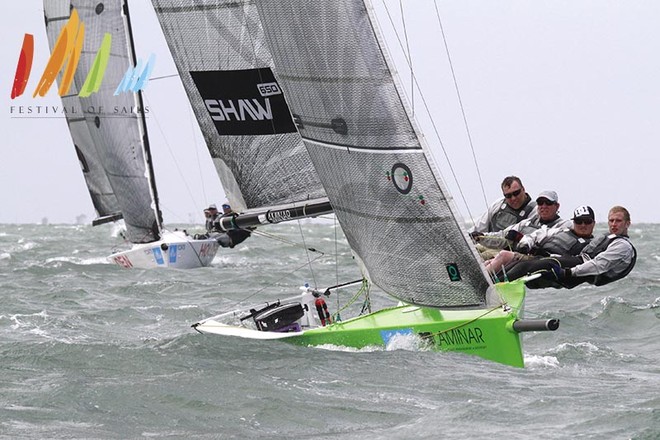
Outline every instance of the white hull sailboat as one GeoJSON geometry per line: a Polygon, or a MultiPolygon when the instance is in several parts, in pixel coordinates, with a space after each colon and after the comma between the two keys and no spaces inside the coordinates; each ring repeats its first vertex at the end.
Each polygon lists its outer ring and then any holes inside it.
{"type": "Polygon", "coordinates": [[[209,266],[218,251],[219,245],[215,239],[194,239],[184,231],[171,231],[163,230],[161,239],[156,242],[132,245],[131,249],[112,254],[107,258],[112,262],[125,268],[164,268],[187,269],[209,266]]]}
{"type": "MultiPolygon", "coordinates": [[[[126,0],[110,0],[102,3],[88,0],[44,0],[47,34],[52,52],[67,47],[67,35],[83,39],[71,89],[62,96],[63,105],[69,110],[66,115],[70,131],[92,201],[98,216],[91,224],[96,225],[124,219],[125,236],[131,248],[110,255],[108,260],[125,268],[169,268],[188,269],[210,265],[219,247],[214,239],[197,240],[181,231],[167,231],[163,226],[149,142],[141,91],[114,93],[127,71],[137,64],[134,47],[128,6],[126,0]],[[88,73],[99,68],[102,45],[110,45],[110,54],[100,87],[88,96],[80,98],[79,91],[83,89],[88,73]]],[[[70,56],[70,60],[75,60],[75,53],[70,56]]]]}

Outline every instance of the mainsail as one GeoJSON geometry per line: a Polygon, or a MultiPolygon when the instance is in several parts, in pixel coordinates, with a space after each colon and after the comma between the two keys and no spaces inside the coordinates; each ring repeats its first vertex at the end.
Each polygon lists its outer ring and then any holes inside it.
{"type": "MultiPolygon", "coordinates": [[[[256,2],[279,81],[282,85],[309,153],[348,241],[371,281],[388,293],[408,303],[436,307],[482,305],[490,282],[463,229],[452,200],[429,158],[392,73],[368,6],[362,0],[264,0],[256,2]]],[[[247,18],[237,17],[235,23],[245,25],[247,18]]]]}
{"type": "Polygon", "coordinates": [[[271,56],[264,43],[262,26],[253,1],[217,0],[151,0],[154,6],[186,91],[230,203],[236,211],[292,203],[324,197],[325,193],[291,117],[290,111],[273,73],[271,56]]]}
{"type": "Polygon", "coordinates": [[[94,223],[102,223],[104,218],[113,220],[124,217],[127,238],[134,243],[154,242],[160,238],[161,219],[158,210],[156,193],[148,150],[148,143],[143,113],[138,95],[134,93],[124,93],[114,96],[114,92],[129,67],[136,65],[131,40],[125,0],[110,0],[103,2],[87,0],[44,0],[44,8],[48,38],[51,49],[55,46],[61,30],[66,24],[75,8],[84,27],[84,43],[71,90],[62,98],[71,134],[95,208],[101,218],[94,223]],[[87,97],[78,97],[78,91],[82,88],[106,33],[111,35],[111,51],[103,82],[99,90],[87,97]]]}

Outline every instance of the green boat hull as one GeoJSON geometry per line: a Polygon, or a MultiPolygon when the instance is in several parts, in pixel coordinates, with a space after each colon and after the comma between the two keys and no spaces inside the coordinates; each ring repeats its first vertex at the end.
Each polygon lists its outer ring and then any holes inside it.
{"type": "Polygon", "coordinates": [[[524,361],[520,333],[514,329],[514,322],[520,318],[525,295],[524,281],[495,284],[496,300],[491,300],[492,306],[466,309],[439,309],[407,305],[385,309],[348,320],[334,323],[327,326],[288,332],[262,331],[241,326],[225,324],[215,318],[210,318],[194,325],[195,329],[203,333],[263,340],[279,340],[306,346],[330,345],[360,348],[386,345],[397,335],[415,335],[432,348],[442,351],[460,352],[481,357],[488,360],[516,367],[524,367],[524,361]]]}
{"type": "Polygon", "coordinates": [[[524,283],[519,282],[497,284],[495,287],[505,305],[488,308],[453,310],[428,308],[409,305],[386,309],[345,321],[314,329],[307,330],[296,336],[284,339],[286,342],[312,346],[328,344],[358,348],[373,346],[385,346],[396,335],[418,335],[432,347],[441,351],[460,352],[478,356],[496,362],[516,367],[524,367],[521,335],[513,329],[513,322],[518,319],[524,299],[525,292],[524,283]]]}

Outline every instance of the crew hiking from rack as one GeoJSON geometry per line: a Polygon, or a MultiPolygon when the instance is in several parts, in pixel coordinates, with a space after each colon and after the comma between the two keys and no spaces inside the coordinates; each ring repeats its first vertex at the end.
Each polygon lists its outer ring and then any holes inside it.
{"type": "Polygon", "coordinates": [[[515,246],[515,251],[502,250],[492,259],[485,262],[486,266],[499,280],[508,279],[507,274],[513,266],[522,261],[543,257],[553,256],[578,255],[593,237],[592,233],[595,226],[595,218],[592,208],[584,205],[575,209],[573,220],[569,220],[571,227],[567,228],[541,228],[528,235],[523,236],[515,246]]]}
{"type": "Polygon", "coordinates": [[[541,192],[536,199],[536,215],[525,219],[498,232],[486,232],[482,234],[473,234],[473,238],[477,243],[476,247],[483,259],[486,260],[493,258],[501,249],[515,250],[515,247],[521,238],[526,235],[531,234],[541,228],[566,228],[572,225],[571,220],[561,218],[558,213],[560,205],[556,191],[547,190],[541,192]]]}
{"type": "MultiPolygon", "coordinates": [[[[546,287],[563,288],[572,288],[585,282],[598,286],[607,284],[623,278],[628,275],[635,265],[637,253],[628,236],[628,230],[631,223],[630,215],[627,209],[621,206],[615,206],[608,212],[608,222],[609,232],[592,239],[588,245],[584,247],[579,255],[542,258],[537,260],[523,261],[514,266],[506,273],[509,280],[517,279],[528,274],[541,273],[541,278],[527,282],[527,286],[531,288],[542,288],[546,287]]],[[[581,221],[590,222],[594,211],[586,209],[574,217],[574,224],[581,221]]]]}
{"type": "Polygon", "coordinates": [[[239,229],[223,230],[220,223],[222,218],[235,218],[239,215],[234,212],[229,204],[226,203],[222,205],[222,214],[219,213],[215,204],[212,204],[204,210],[205,218],[205,222],[206,234],[196,234],[194,238],[214,238],[220,246],[227,248],[233,248],[244,241],[251,236],[251,232],[256,228],[249,227],[244,229],[239,229]]]}
{"type": "Polygon", "coordinates": [[[251,236],[251,231],[256,228],[234,229],[223,231],[220,226],[220,218],[236,217],[238,214],[233,211],[230,205],[226,203],[222,205],[223,213],[213,221],[213,230],[218,232],[217,241],[223,247],[233,248],[244,241],[251,236]]]}
{"type": "Polygon", "coordinates": [[[527,218],[532,218],[537,216],[535,208],[536,204],[526,192],[520,178],[513,176],[508,176],[502,181],[501,186],[503,197],[492,204],[486,212],[482,215],[473,228],[468,231],[472,237],[480,235],[487,232],[498,232],[527,218]]]}

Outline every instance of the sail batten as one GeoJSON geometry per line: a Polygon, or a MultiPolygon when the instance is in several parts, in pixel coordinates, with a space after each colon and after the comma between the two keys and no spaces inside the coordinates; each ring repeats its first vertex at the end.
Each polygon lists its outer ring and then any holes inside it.
{"type": "Polygon", "coordinates": [[[389,154],[393,153],[410,154],[424,154],[423,148],[419,147],[402,148],[396,147],[370,147],[352,144],[328,143],[318,139],[303,137],[306,142],[311,143],[317,146],[328,148],[345,150],[347,149],[358,150],[375,154],[389,154]]]}
{"type": "Polygon", "coordinates": [[[349,244],[368,277],[386,292],[408,303],[436,307],[469,306],[484,304],[489,282],[481,264],[476,258],[464,230],[460,227],[452,199],[434,170],[393,74],[365,2],[356,0],[282,0],[275,2],[263,0],[257,3],[268,45],[280,80],[311,157],[349,244]],[[325,121],[326,127],[305,126],[305,121],[325,121]]]}
{"type": "Polygon", "coordinates": [[[291,114],[272,69],[272,59],[263,39],[262,26],[253,1],[215,0],[152,0],[155,10],[190,102],[228,199],[234,210],[241,211],[323,197],[325,193],[294,123],[291,114]]]}

